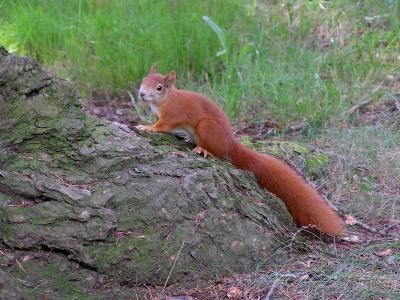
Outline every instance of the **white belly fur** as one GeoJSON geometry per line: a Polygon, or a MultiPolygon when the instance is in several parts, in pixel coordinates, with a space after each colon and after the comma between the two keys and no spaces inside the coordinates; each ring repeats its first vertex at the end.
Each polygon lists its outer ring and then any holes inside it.
{"type": "Polygon", "coordinates": [[[156,105],[155,105],[151,103],[150,106],[152,112],[157,115],[158,119],[160,116],[159,111],[156,105]]]}

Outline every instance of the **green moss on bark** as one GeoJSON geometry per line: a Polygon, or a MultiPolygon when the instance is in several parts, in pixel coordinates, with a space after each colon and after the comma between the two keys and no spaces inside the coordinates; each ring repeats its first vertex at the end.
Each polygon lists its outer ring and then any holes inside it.
{"type": "MultiPolygon", "coordinates": [[[[131,284],[163,284],[182,244],[184,245],[169,282],[193,284],[201,280],[220,278],[232,271],[243,272],[249,271],[261,261],[273,254],[281,240],[286,240],[292,222],[279,200],[260,188],[252,175],[238,170],[226,161],[202,158],[191,153],[190,146],[168,134],[140,134],[120,125],[93,119],[85,114],[79,107],[79,95],[67,81],[53,78],[30,59],[0,53],[0,143],[0,155],[6,158],[0,161],[0,243],[11,249],[19,249],[35,255],[43,252],[56,253],[61,257],[113,282],[127,282],[131,284]],[[184,158],[173,155],[175,150],[186,152],[184,158]]],[[[68,274],[53,274],[53,265],[36,272],[53,277],[57,287],[68,274]]],[[[80,289],[74,285],[67,286],[81,296],[80,289]]],[[[68,294],[63,286],[60,290],[60,297],[68,294]]],[[[24,288],[16,287],[23,294],[24,288]]]]}

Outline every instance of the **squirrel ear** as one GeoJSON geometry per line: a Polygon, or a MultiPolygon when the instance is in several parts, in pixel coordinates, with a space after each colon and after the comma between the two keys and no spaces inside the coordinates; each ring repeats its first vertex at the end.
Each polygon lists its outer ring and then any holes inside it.
{"type": "Polygon", "coordinates": [[[173,71],[169,72],[164,78],[164,81],[167,87],[172,86],[174,83],[176,79],[176,75],[175,71],[173,71]]]}
{"type": "Polygon", "coordinates": [[[150,74],[158,73],[158,69],[156,64],[153,64],[150,70],[150,74]]]}

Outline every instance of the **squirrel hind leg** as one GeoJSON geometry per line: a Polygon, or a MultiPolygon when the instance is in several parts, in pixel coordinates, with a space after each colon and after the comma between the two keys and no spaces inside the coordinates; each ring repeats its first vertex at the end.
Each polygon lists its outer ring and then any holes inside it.
{"type": "Polygon", "coordinates": [[[233,146],[233,137],[231,132],[227,131],[225,127],[221,125],[218,121],[211,119],[205,119],[198,123],[195,129],[197,145],[198,147],[194,149],[199,148],[203,149],[213,156],[220,158],[226,158],[230,156],[231,149],[233,146]]]}

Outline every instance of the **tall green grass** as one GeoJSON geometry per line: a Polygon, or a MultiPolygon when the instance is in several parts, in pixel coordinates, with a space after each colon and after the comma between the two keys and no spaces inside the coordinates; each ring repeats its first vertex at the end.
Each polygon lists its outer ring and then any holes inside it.
{"type": "Polygon", "coordinates": [[[349,120],[348,109],[356,103],[370,99],[374,101],[387,98],[394,92],[387,80],[388,76],[400,76],[399,64],[400,30],[399,26],[400,0],[332,1],[286,1],[180,0],[159,1],[155,0],[64,0],[3,0],[0,5],[0,43],[17,53],[32,55],[61,75],[69,77],[84,91],[103,89],[113,92],[121,92],[133,85],[137,87],[153,62],[157,62],[163,73],[176,68],[180,86],[201,91],[220,103],[230,116],[261,121],[268,114],[284,124],[303,121],[317,127],[332,125],[338,121],[349,120]]]}
{"type": "MultiPolygon", "coordinates": [[[[157,62],[162,69],[178,68],[179,73],[190,79],[195,75],[200,76],[206,72],[213,73],[220,59],[215,56],[220,46],[212,31],[202,19],[202,15],[208,15],[212,18],[217,18],[223,27],[240,31],[240,26],[252,20],[241,15],[241,5],[235,2],[209,1],[128,1],[120,0],[110,1],[90,0],[50,1],[20,0],[22,1],[6,1],[2,8],[4,14],[2,23],[8,27],[3,34],[7,36],[7,41],[14,40],[14,48],[19,52],[32,55],[49,65],[65,71],[78,83],[82,80],[88,87],[112,89],[126,89],[127,83],[139,81],[148,70],[153,62],[157,62]]],[[[228,35],[230,44],[238,44],[238,38],[233,34],[228,35]]]]}

